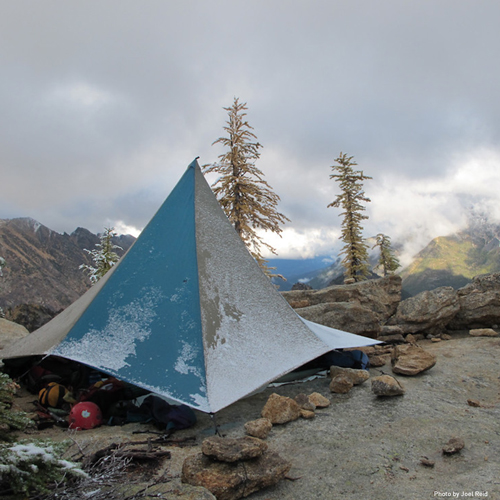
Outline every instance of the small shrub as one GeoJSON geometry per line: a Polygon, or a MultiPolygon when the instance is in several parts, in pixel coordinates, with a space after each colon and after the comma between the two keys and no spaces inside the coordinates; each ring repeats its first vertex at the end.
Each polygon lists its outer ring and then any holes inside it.
{"type": "Polygon", "coordinates": [[[19,386],[14,382],[5,373],[0,373],[0,441],[4,441],[8,439],[8,433],[12,430],[22,430],[29,426],[33,425],[33,421],[28,418],[25,412],[20,411],[16,411],[12,409],[13,398],[15,393],[19,386]]]}
{"type": "Polygon", "coordinates": [[[46,493],[49,484],[65,482],[74,479],[86,477],[86,473],[81,470],[77,464],[65,460],[61,458],[68,446],[68,442],[57,443],[49,441],[38,441],[34,442],[22,442],[10,444],[0,444],[0,485],[11,488],[14,494],[46,493]]]}

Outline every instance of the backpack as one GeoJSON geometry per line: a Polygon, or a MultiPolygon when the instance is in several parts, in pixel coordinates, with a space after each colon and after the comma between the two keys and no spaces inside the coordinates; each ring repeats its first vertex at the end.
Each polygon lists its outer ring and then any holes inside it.
{"type": "Polygon", "coordinates": [[[41,405],[46,408],[50,407],[55,408],[61,408],[66,402],[64,398],[68,391],[65,387],[60,384],[53,382],[51,382],[44,388],[39,391],[38,400],[41,405]]]}
{"type": "Polygon", "coordinates": [[[193,410],[189,407],[185,405],[172,405],[162,398],[150,394],[142,403],[138,408],[130,409],[127,413],[127,422],[153,422],[159,429],[174,430],[186,429],[193,426],[196,422],[196,416],[193,410]]]}

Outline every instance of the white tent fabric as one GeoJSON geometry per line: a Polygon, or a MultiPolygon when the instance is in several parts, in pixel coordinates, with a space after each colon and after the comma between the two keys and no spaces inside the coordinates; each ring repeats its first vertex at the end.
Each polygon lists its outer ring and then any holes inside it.
{"type": "Polygon", "coordinates": [[[3,353],[4,358],[46,354],[52,354],[78,361],[175,401],[206,412],[216,412],[270,382],[333,349],[371,345],[378,341],[316,324],[299,317],[260,269],[225,216],[195,160],[132,247],[110,273],[78,300],[50,322],[3,353]]]}

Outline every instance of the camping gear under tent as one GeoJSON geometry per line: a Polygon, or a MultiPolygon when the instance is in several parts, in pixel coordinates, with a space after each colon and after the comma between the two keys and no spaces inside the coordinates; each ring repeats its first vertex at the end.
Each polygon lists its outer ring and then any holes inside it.
{"type": "Polygon", "coordinates": [[[81,297],[47,324],[2,352],[3,359],[40,355],[55,355],[82,363],[117,378],[201,411],[214,413],[331,350],[374,344],[378,341],[313,323],[298,316],[253,259],[221,208],[195,160],[191,164],[169,196],[129,250],[113,268],[81,297]]]}

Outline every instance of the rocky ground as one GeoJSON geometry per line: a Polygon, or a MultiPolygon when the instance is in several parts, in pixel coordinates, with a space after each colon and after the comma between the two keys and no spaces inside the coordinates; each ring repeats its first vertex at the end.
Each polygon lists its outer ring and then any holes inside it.
{"type": "MultiPolygon", "coordinates": [[[[300,393],[318,392],[332,400],[328,408],[318,409],[313,419],[300,419],[284,425],[275,425],[267,439],[269,447],[291,462],[292,466],[287,478],[275,486],[249,496],[254,500],[309,500],[324,499],[417,500],[429,498],[477,498],[500,499],[500,338],[471,337],[464,333],[442,342],[420,341],[422,347],[437,356],[437,363],[433,368],[415,377],[394,376],[406,387],[406,395],[389,398],[378,398],[371,392],[370,381],[355,387],[347,394],[332,394],[329,390],[329,379],[323,378],[271,388],[236,403],[218,413],[216,419],[221,433],[229,437],[244,437],[244,423],[259,418],[264,404],[272,393],[293,397],[300,393]],[[442,449],[452,437],[461,437],[466,445],[458,454],[444,455],[442,449]],[[424,465],[421,460],[426,460],[435,466],[424,465]]],[[[159,498],[207,499],[212,497],[201,490],[181,491],[180,477],[183,460],[189,455],[199,453],[203,439],[214,434],[213,420],[200,412],[195,428],[177,432],[173,437],[180,439],[194,438],[194,445],[161,447],[171,451],[171,458],[165,460],[154,476],[166,483],[159,498]]],[[[71,438],[74,443],[67,456],[78,457],[83,452],[87,455],[113,442],[125,442],[157,438],[156,434],[134,434],[133,431],[153,431],[152,427],[136,424],[129,424],[122,427],[103,427],[89,431],[73,432],[57,428],[37,432],[26,437],[71,438]]],[[[393,375],[390,365],[371,370],[372,377],[384,373],[393,375]]],[[[33,396],[25,396],[17,401],[29,411],[33,396]]],[[[130,480],[139,479],[140,470],[130,480]]]]}

